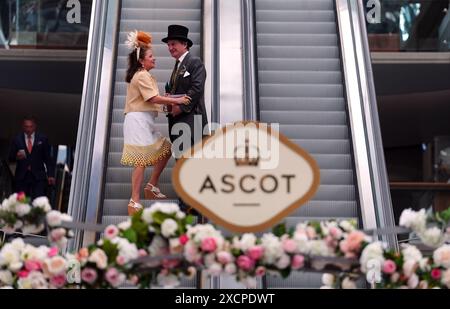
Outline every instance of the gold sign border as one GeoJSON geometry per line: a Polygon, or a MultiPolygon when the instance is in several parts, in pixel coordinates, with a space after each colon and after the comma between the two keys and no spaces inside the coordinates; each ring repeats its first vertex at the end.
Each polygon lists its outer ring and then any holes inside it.
{"type": "MultiPolygon", "coordinates": [[[[318,164],[311,155],[297,145],[292,142],[284,135],[278,131],[280,141],[293,151],[305,159],[309,164],[313,171],[313,182],[310,188],[304,195],[282,211],[268,220],[260,224],[251,226],[243,226],[230,223],[219,217],[199,202],[183,189],[179,177],[181,168],[188,158],[183,157],[176,162],[172,174],[172,179],[174,188],[179,197],[190,206],[196,209],[202,214],[215,223],[224,227],[229,230],[240,233],[253,232],[259,232],[271,228],[284,218],[300,207],[312,198],[318,190],[320,183],[320,170],[318,164]]],[[[191,158],[194,158],[195,149],[202,147],[211,139],[219,138],[220,135],[224,135],[227,131],[227,127],[225,126],[213,135],[205,138],[190,149],[191,154],[191,158]]],[[[243,124],[244,126],[253,122],[260,130],[260,123],[253,121],[241,121],[233,124],[236,125],[243,124]]],[[[271,127],[267,126],[268,134],[275,135],[271,127]]]]}

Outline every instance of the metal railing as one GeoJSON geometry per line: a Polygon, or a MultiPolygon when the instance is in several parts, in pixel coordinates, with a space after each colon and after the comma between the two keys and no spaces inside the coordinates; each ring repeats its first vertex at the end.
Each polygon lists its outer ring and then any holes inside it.
{"type": "MultiPolygon", "coordinates": [[[[114,73],[118,20],[120,12],[120,0],[103,1],[99,0],[94,0],[92,8],[90,32],[79,123],[78,130],[77,145],[69,206],[69,214],[77,221],[89,223],[97,223],[99,207],[101,203],[102,186],[104,177],[104,169],[107,146],[108,128],[114,73]]],[[[83,244],[94,243],[96,235],[95,231],[83,233],[78,231],[70,245],[70,249],[76,249],[83,244]]]]}
{"type": "MultiPolygon", "coordinates": [[[[360,201],[361,216],[364,228],[369,229],[394,227],[395,226],[382,143],[373,78],[365,21],[365,9],[362,0],[336,0],[336,7],[341,49],[342,64],[344,71],[344,77],[354,155],[354,161],[360,201]]],[[[392,235],[383,235],[383,239],[391,248],[397,248],[397,238],[392,235]]]]}

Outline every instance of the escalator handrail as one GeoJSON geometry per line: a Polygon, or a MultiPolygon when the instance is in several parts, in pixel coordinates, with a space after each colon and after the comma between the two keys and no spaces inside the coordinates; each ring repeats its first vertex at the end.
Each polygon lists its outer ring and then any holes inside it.
{"type": "MultiPolygon", "coordinates": [[[[76,151],[68,210],[70,215],[77,221],[92,223],[98,223],[103,186],[104,170],[107,151],[107,140],[109,132],[109,125],[110,109],[113,85],[115,59],[118,22],[120,12],[121,0],[112,0],[106,1],[94,0],[92,6],[91,20],[82,99],[78,129],[76,151]]],[[[93,243],[96,237],[95,233],[85,232],[86,233],[77,232],[68,249],[73,251],[84,245],[93,243]]]]}
{"type": "MultiPolygon", "coordinates": [[[[358,185],[359,199],[363,227],[367,229],[374,228],[386,228],[394,226],[394,219],[383,151],[373,76],[365,20],[365,11],[362,0],[336,0],[336,7],[343,71],[345,89],[349,113],[349,118],[351,137],[353,148],[356,179],[358,185]]],[[[381,238],[388,243],[391,248],[397,248],[397,240],[395,235],[386,235],[381,238]]]]}

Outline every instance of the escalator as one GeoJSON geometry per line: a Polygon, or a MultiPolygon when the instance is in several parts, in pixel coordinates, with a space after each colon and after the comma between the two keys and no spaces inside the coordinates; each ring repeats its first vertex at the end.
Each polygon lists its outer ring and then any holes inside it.
{"type": "MultiPolygon", "coordinates": [[[[200,56],[201,16],[201,0],[178,1],[174,0],[150,1],[124,0],[122,3],[116,73],[115,77],[114,98],[110,131],[108,159],[106,167],[106,178],[104,190],[103,216],[102,222],[108,224],[118,223],[127,219],[127,206],[131,192],[131,180],[132,168],[121,166],[120,159],[122,154],[124,110],[127,86],[125,79],[129,49],[124,44],[128,32],[137,29],[150,32],[153,36],[153,51],[156,58],[156,68],[150,72],[157,77],[160,94],[164,94],[164,85],[169,78],[175,61],[170,55],[165,44],[160,40],[167,35],[167,26],[173,23],[181,23],[190,29],[189,36],[195,44],[189,51],[196,56],[200,56]]],[[[162,192],[175,201],[176,196],[171,184],[171,173],[174,162],[172,158],[168,165],[161,175],[159,186],[162,192]]],[[[161,113],[156,120],[157,126],[164,136],[169,136],[167,118],[161,113]]],[[[151,171],[151,167],[146,170],[144,181],[148,181],[151,171]]],[[[149,201],[141,200],[148,207],[149,201]]]]}
{"type": "MultiPolygon", "coordinates": [[[[255,11],[257,39],[257,54],[259,89],[259,121],[266,123],[279,123],[281,132],[312,155],[319,165],[321,174],[321,184],[317,193],[313,199],[285,220],[292,226],[301,221],[315,219],[319,220],[349,218],[356,218],[361,225],[360,214],[358,213],[357,190],[355,182],[355,170],[353,162],[351,136],[348,118],[340,50],[340,46],[334,0],[285,0],[279,1],[255,0],[255,11]]],[[[302,287],[321,287],[321,273],[298,273],[293,274],[287,279],[266,277],[267,288],[302,287]]]]}
{"type": "MultiPolygon", "coordinates": [[[[207,70],[211,86],[210,93],[215,113],[213,121],[257,120],[267,123],[279,123],[281,132],[313,156],[321,168],[321,185],[315,197],[285,220],[291,226],[303,220],[317,220],[355,218],[362,229],[393,226],[392,212],[384,165],[377,115],[370,69],[364,66],[371,61],[357,49],[364,45],[354,37],[362,21],[350,20],[345,15],[355,11],[351,4],[363,2],[346,0],[247,0],[242,2],[223,0],[212,20],[205,20],[205,3],[217,3],[203,0],[110,0],[108,4],[116,3],[117,13],[112,22],[105,22],[106,28],[91,28],[91,41],[107,48],[102,52],[91,47],[85,82],[77,145],[79,145],[69,210],[75,220],[91,223],[115,224],[127,220],[127,205],[130,197],[132,168],[121,166],[120,161],[123,144],[123,111],[126,93],[125,75],[128,50],[124,44],[128,32],[137,29],[151,32],[153,36],[153,49],[158,65],[152,72],[157,78],[160,93],[164,93],[164,84],[169,78],[174,62],[161,40],[167,33],[169,24],[183,24],[190,28],[189,36],[194,43],[191,53],[197,56],[204,56],[211,66],[207,70]],[[230,16],[251,20],[253,14],[255,27],[244,27],[238,31],[225,23],[230,16]],[[253,13],[234,15],[239,3],[247,3],[253,13]],[[224,67],[226,60],[243,57],[244,66],[236,65],[224,67]],[[255,39],[255,56],[247,51],[247,43],[255,39]],[[117,42],[108,47],[108,36],[104,33],[117,35],[117,42]],[[252,84],[257,95],[249,95],[252,84]],[[213,36],[216,44],[204,41],[213,36]],[[229,84],[234,82],[237,87],[230,90],[229,84]],[[249,30],[246,37],[239,32],[249,30]],[[97,64],[102,62],[103,66],[100,71],[97,64]],[[87,152],[89,160],[82,159],[87,152]],[[342,36],[343,26],[347,32],[342,36]],[[112,89],[103,90],[102,85],[112,89]],[[114,65],[105,66],[108,61],[114,65]]],[[[302,287],[319,287],[322,274],[296,272],[286,279],[267,277],[264,285],[269,288],[302,287]]],[[[171,185],[172,159],[160,178],[160,188],[174,203],[178,200],[171,185]]],[[[95,242],[96,233],[91,231],[76,234],[74,248],[95,242]]],[[[105,3],[98,2],[94,20],[100,16],[112,18],[105,3]]],[[[163,135],[168,136],[167,118],[160,114],[156,121],[163,135]]],[[[195,287],[194,281],[185,281],[182,287],[195,287]]],[[[152,202],[141,200],[147,208],[152,202]]],[[[396,244],[395,239],[387,242],[392,246],[396,244]]],[[[148,180],[151,169],[144,176],[148,180]]]]}

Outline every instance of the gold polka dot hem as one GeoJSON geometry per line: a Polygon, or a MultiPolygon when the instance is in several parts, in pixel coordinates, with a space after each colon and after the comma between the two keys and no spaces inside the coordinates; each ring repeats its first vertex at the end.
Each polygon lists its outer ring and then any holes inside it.
{"type": "Polygon", "coordinates": [[[146,167],[155,165],[159,161],[171,154],[171,145],[170,141],[166,138],[162,138],[154,144],[147,146],[141,146],[131,145],[125,144],[123,150],[121,161],[121,165],[136,167],[146,167]]]}

